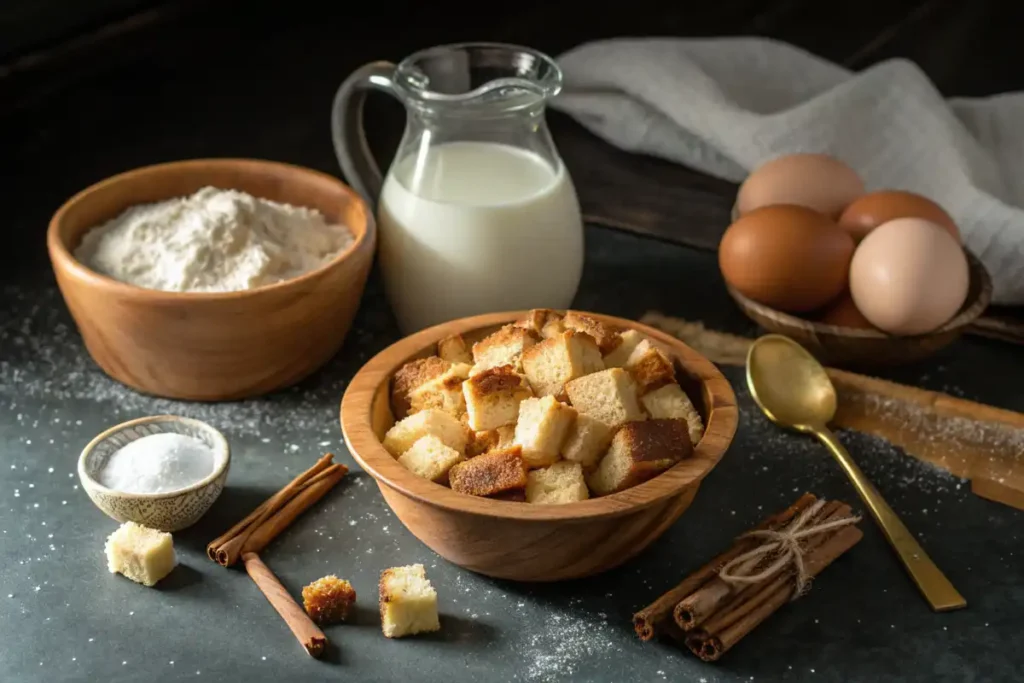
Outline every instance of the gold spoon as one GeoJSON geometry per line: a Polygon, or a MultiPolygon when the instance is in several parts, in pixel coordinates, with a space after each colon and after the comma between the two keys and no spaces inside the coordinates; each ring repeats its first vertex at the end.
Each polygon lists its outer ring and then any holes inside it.
{"type": "Polygon", "coordinates": [[[814,435],[827,446],[847,474],[850,480],[919,589],[935,611],[947,611],[965,607],[966,601],[929,557],[860,469],[843,446],[826,426],[834,417],[837,406],[837,394],[824,368],[807,350],[785,336],[770,334],[757,339],[750,347],[747,358],[747,382],[755,401],[769,419],[777,425],[814,435]]]}

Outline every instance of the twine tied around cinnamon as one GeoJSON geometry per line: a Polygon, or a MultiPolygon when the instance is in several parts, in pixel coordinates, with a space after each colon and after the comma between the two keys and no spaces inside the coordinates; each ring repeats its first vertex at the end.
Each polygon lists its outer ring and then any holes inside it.
{"type": "Polygon", "coordinates": [[[739,538],[762,538],[766,541],[757,547],[729,561],[718,571],[720,579],[734,585],[739,584],[747,585],[760,583],[792,565],[794,572],[795,589],[791,601],[801,597],[809,588],[810,578],[804,564],[804,552],[800,544],[801,540],[859,522],[861,517],[852,515],[803,528],[820,511],[827,501],[818,500],[787,526],[780,530],[759,530],[746,533],[739,538]]]}

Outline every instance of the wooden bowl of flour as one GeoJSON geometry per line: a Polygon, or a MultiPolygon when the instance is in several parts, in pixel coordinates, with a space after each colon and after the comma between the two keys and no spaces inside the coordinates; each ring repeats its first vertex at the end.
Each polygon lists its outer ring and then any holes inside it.
{"type": "Polygon", "coordinates": [[[175,162],[141,168],[106,179],[73,196],[52,216],[47,235],[48,250],[59,288],[93,359],[111,377],[144,393],[170,398],[205,401],[234,400],[257,396],[297,383],[323,365],[341,347],[359,304],[374,253],[376,230],[371,210],[357,194],[337,178],[309,169],[261,160],[212,159],[175,162]],[[135,286],[95,272],[73,256],[87,231],[112,219],[129,207],[190,195],[207,186],[242,191],[259,198],[319,210],[329,223],[345,225],[355,239],[342,251],[318,268],[284,281],[244,290],[227,292],[172,292],[135,286]]]}

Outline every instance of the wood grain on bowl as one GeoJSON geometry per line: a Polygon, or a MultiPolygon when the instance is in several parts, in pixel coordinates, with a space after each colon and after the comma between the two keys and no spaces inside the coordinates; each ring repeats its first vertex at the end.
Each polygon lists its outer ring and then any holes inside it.
{"type": "Polygon", "coordinates": [[[316,171],[270,161],[223,159],[175,162],[142,168],[109,178],[79,193],[60,208],[49,225],[47,244],[58,285],[92,358],[109,376],[142,392],[171,398],[194,400],[233,400],[260,395],[296,383],[323,365],[340,348],[357,309],[373,257],[376,233],[373,216],[365,203],[339,179],[316,171]],[[142,289],[96,273],[71,256],[86,232],[134,205],[189,195],[206,186],[240,190],[265,199],[318,209],[329,221],[344,224],[356,237],[351,245],[328,264],[294,279],[251,290],[221,293],[181,293],[142,289]]]}
{"type": "Polygon", "coordinates": [[[739,419],[731,385],[711,362],[672,336],[633,321],[589,313],[612,326],[637,329],[661,347],[676,362],[681,386],[687,391],[705,421],[706,429],[692,456],[645,483],[616,494],[563,505],[537,505],[467,496],[414,475],[396,461],[381,445],[382,436],[394,423],[389,401],[389,383],[393,373],[407,361],[433,354],[436,342],[458,332],[473,341],[522,316],[526,312],[505,312],[472,317],[438,325],[403,339],[375,356],[356,374],[343,397],[340,418],[346,442],[355,460],[375,479],[385,499],[401,522],[418,538],[437,553],[460,566],[489,576],[524,581],[551,581],[593,575],[618,566],[646,548],[689,507],[702,480],[720,460],[731,442],[739,419]]]}

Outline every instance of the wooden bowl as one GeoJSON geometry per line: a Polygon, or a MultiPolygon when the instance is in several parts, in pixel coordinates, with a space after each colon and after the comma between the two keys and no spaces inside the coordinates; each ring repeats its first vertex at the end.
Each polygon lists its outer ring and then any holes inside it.
{"type": "Polygon", "coordinates": [[[211,426],[198,420],[168,415],[139,418],[114,426],[95,437],[83,450],[78,460],[78,474],[83,487],[90,498],[99,509],[118,522],[133,521],[148,527],[168,532],[181,530],[195,523],[207,512],[222,492],[229,471],[230,453],[228,442],[220,432],[211,426]],[[214,452],[215,470],[202,480],[185,488],[165,493],[143,494],[111,490],[99,483],[98,476],[110,456],[128,444],[140,438],[157,433],[177,433],[192,437],[202,442],[214,452]]]}
{"type": "Polygon", "coordinates": [[[707,428],[692,457],[643,484],[613,495],[562,505],[538,505],[481,498],[459,493],[410,473],[380,445],[382,437],[395,422],[389,404],[389,383],[394,372],[409,360],[434,354],[437,340],[458,332],[472,342],[521,316],[524,312],[505,312],[471,317],[438,325],[405,338],[376,355],[353,378],[342,400],[340,417],[345,440],[354,458],[375,480],[386,501],[401,522],[427,546],[454,564],[488,576],[523,581],[553,581],[592,575],[612,569],[638,554],[675,522],[692,502],[703,478],[713,469],[729,446],[737,428],[738,412],[732,387],[712,363],[680,341],[654,329],[632,321],[589,313],[610,324],[638,329],[675,359],[681,383],[704,418],[707,428]]]}
{"type": "Polygon", "coordinates": [[[785,335],[800,343],[824,364],[851,367],[891,366],[919,361],[953,342],[984,312],[990,301],[992,293],[991,279],[981,262],[965,249],[969,265],[970,284],[967,299],[956,316],[937,330],[923,335],[907,336],[896,336],[872,329],[850,328],[803,319],[777,310],[754,301],[727,285],[729,293],[746,315],[767,331],[785,335]]]}
{"type": "Polygon", "coordinates": [[[56,212],[48,228],[47,245],[59,288],[93,359],[112,378],[145,393],[171,398],[208,401],[240,399],[260,395],[296,383],[320,367],[339,350],[355,315],[373,258],[376,230],[372,212],[358,195],[337,178],[309,169],[261,160],[212,159],[175,162],[141,168],[106,179],[75,195],[56,212]],[[193,193],[205,186],[241,190],[258,197],[318,209],[331,221],[346,225],[356,237],[351,246],[319,269],[283,282],[244,291],[221,293],[183,293],[152,290],[126,284],[90,270],[71,255],[86,232],[135,204],[156,202],[193,193]]]}

